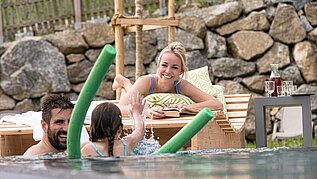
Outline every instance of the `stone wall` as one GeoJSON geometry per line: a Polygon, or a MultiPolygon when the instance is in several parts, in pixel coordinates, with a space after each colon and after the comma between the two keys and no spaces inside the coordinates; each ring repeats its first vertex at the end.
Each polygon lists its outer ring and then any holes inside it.
{"type": "MultiPolygon", "coordinates": [[[[253,97],[265,95],[264,90],[264,81],[270,77],[270,63],[278,63],[283,80],[292,80],[297,85],[300,92],[316,94],[312,98],[312,104],[313,118],[316,119],[317,107],[317,3],[303,3],[304,1],[288,1],[284,4],[282,0],[252,0],[242,0],[238,2],[234,1],[219,5],[201,8],[197,7],[183,8],[181,13],[176,14],[180,21],[179,27],[176,29],[175,40],[183,43],[187,50],[188,63],[189,69],[194,69],[208,64],[212,83],[225,86],[225,94],[252,93],[253,97]]],[[[51,93],[66,93],[75,101],[90,71],[102,48],[106,44],[115,44],[113,28],[108,23],[87,23],[81,31],[69,30],[41,37],[29,37],[13,42],[0,45],[1,78],[0,110],[18,110],[23,112],[31,110],[39,110],[40,99],[45,95],[51,93]]],[[[166,46],[168,41],[166,28],[143,32],[144,74],[155,73],[156,69],[155,60],[162,48],[166,46]]],[[[125,75],[134,82],[135,48],[135,34],[126,34],[124,38],[125,58],[125,75]]],[[[111,89],[112,81],[115,74],[115,62],[109,70],[96,95],[96,100],[103,99],[115,99],[115,93],[111,89]]],[[[255,139],[255,125],[253,105],[251,100],[248,119],[246,125],[246,138],[251,140],[255,139]]],[[[267,127],[268,134],[272,131],[272,121],[279,116],[278,109],[268,110],[267,127]]]]}

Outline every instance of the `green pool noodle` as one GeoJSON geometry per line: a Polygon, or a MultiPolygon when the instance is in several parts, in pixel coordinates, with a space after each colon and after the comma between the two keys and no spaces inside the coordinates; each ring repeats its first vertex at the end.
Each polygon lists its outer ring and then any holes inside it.
{"type": "Polygon", "coordinates": [[[174,153],[175,153],[182,147],[208,123],[209,121],[213,119],[213,112],[208,108],[203,108],[194,118],[194,119],[187,124],[177,133],[166,143],[159,149],[152,154],[174,153]]]}
{"type": "Polygon", "coordinates": [[[69,125],[67,136],[67,155],[69,159],[77,159],[81,158],[80,143],[81,132],[84,122],[87,111],[101,83],[110,67],[111,64],[116,55],[115,49],[110,45],[105,45],[103,49],[97,59],[80,93],[72,113],[69,125]]]}

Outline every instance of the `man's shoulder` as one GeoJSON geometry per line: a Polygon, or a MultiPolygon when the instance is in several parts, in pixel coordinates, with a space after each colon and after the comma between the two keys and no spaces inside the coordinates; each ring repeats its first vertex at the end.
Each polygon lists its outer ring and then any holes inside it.
{"type": "Polygon", "coordinates": [[[32,146],[26,150],[26,151],[23,155],[24,157],[28,157],[33,156],[44,154],[52,151],[49,151],[41,142],[37,144],[32,146]]]}

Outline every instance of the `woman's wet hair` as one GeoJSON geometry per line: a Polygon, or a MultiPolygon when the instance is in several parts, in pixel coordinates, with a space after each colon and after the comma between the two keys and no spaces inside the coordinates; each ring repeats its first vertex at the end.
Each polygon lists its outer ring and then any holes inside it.
{"type": "Polygon", "coordinates": [[[109,156],[113,156],[113,149],[115,136],[120,126],[122,127],[123,126],[122,121],[122,117],[120,109],[114,104],[109,102],[105,102],[100,104],[93,110],[91,120],[91,142],[95,142],[102,139],[106,139],[107,137],[109,144],[109,148],[108,150],[109,156]]]}
{"type": "Polygon", "coordinates": [[[184,74],[188,71],[186,55],[186,50],[183,44],[179,42],[172,42],[160,52],[157,62],[158,66],[160,64],[163,54],[168,53],[172,53],[176,55],[180,60],[181,58],[181,69],[184,74]]]}
{"type": "Polygon", "coordinates": [[[51,95],[44,97],[41,106],[42,114],[42,118],[45,122],[49,124],[52,117],[52,110],[55,109],[60,109],[61,111],[67,109],[72,109],[74,108],[74,104],[72,103],[71,102],[69,98],[61,94],[53,94],[55,95],[51,95]]]}

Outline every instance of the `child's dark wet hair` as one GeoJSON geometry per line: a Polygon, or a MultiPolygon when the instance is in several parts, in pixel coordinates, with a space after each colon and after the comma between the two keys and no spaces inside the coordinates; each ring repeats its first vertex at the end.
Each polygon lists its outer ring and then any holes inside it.
{"type": "Polygon", "coordinates": [[[122,117],[120,109],[114,104],[109,102],[99,104],[92,112],[91,125],[91,141],[94,142],[98,141],[98,140],[107,138],[109,142],[109,156],[113,156],[113,151],[114,139],[116,134],[119,129],[120,125],[121,127],[123,126],[122,121],[122,117]]]}

